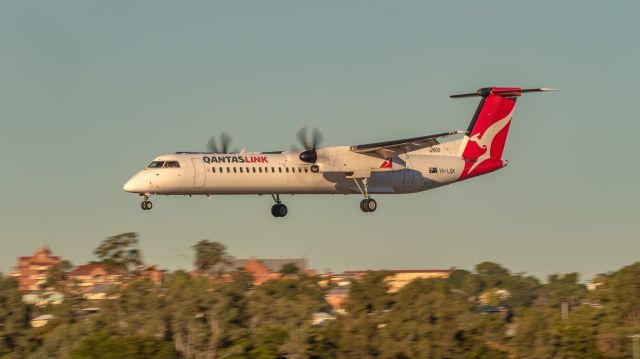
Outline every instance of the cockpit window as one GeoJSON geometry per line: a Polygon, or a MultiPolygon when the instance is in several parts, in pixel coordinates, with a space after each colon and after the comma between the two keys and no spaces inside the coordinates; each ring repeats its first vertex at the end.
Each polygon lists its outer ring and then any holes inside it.
{"type": "Polygon", "coordinates": [[[154,161],[147,167],[150,168],[161,168],[164,164],[166,162],[162,161],[154,161]]]}
{"type": "Polygon", "coordinates": [[[178,161],[166,161],[164,167],[171,168],[179,168],[180,166],[178,161]]]}

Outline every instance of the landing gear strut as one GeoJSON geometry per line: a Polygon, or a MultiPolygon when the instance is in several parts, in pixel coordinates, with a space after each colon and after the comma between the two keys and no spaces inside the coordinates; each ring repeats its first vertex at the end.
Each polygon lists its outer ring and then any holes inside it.
{"type": "Polygon", "coordinates": [[[151,201],[149,201],[149,197],[148,195],[144,195],[144,199],[141,205],[142,210],[151,210],[153,207],[153,205],[151,201]]]}
{"type": "Polygon", "coordinates": [[[280,199],[279,194],[273,195],[274,194],[271,195],[276,204],[272,205],[271,212],[274,217],[284,217],[287,215],[288,211],[287,206],[283,204],[282,204],[280,199]]]}
{"type": "Polygon", "coordinates": [[[368,181],[369,177],[363,177],[359,178],[354,176],[353,178],[358,188],[365,198],[360,202],[360,208],[364,213],[373,212],[377,209],[377,202],[372,198],[370,198],[368,191],[368,181]]]}

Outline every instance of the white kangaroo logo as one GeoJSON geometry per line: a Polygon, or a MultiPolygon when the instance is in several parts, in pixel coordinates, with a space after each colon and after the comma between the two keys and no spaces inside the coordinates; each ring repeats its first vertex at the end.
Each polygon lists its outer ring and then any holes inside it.
{"type": "Polygon", "coordinates": [[[510,113],[500,120],[495,122],[484,131],[484,133],[474,135],[468,140],[476,143],[480,148],[487,149],[482,155],[478,157],[475,163],[470,167],[469,174],[481,163],[490,157],[491,153],[491,146],[495,137],[502,129],[508,125],[512,118],[513,110],[510,113]]]}

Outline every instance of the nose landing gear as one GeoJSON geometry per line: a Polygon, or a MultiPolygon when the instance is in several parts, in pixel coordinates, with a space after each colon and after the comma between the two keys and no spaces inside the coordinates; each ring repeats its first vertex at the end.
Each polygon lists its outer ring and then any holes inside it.
{"type": "Polygon", "coordinates": [[[153,205],[151,201],[149,201],[149,197],[148,195],[144,195],[144,199],[141,205],[142,210],[151,210],[153,207],[153,205]]]}
{"type": "Polygon", "coordinates": [[[271,211],[272,215],[275,217],[284,217],[287,215],[288,211],[287,206],[283,204],[282,204],[280,199],[279,194],[273,195],[272,193],[272,197],[276,203],[272,206],[271,211]]]}

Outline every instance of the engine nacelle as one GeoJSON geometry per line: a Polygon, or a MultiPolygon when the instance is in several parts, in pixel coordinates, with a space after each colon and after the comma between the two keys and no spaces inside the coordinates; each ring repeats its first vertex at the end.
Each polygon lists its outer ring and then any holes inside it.
{"type": "Polygon", "coordinates": [[[308,163],[314,163],[316,162],[318,158],[316,150],[312,149],[311,150],[307,150],[300,153],[299,158],[302,161],[308,163]]]}

